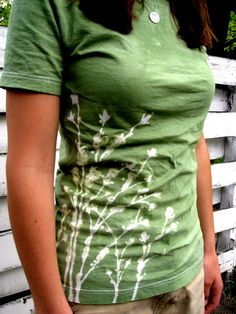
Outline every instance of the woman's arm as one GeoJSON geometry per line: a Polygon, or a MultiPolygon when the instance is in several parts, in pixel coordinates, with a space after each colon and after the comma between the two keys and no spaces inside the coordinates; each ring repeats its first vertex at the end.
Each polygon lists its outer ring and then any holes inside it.
{"type": "Polygon", "coordinates": [[[18,252],[30,286],[37,314],[67,314],[72,313],[64,294],[60,278],[57,261],[55,239],[55,223],[53,183],[56,139],[58,127],[59,113],[59,97],[45,94],[40,94],[9,90],[7,93],[7,116],[8,138],[7,175],[8,205],[11,224],[14,237],[18,252]]]}
{"type": "Polygon", "coordinates": [[[212,187],[210,163],[209,155],[207,145],[202,134],[195,150],[196,151],[197,169],[197,205],[200,222],[204,240],[204,260],[205,280],[205,284],[204,289],[206,306],[205,308],[206,314],[210,313],[219,303],[223,286],[219,268],[217,256],[215,250],[215,238],[213,218],[212,195],[212,187]]]}

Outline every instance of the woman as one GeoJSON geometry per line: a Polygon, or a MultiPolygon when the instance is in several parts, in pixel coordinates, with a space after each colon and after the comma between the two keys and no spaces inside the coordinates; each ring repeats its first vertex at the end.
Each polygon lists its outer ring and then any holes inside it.
{"type": "Polygon", "coordinates": [[[219,302],[222,286],[215,249],[212,213],[210,168],[207,147],[202,134],[203,125],[214,91],[214,83],[208,65],[204,46],[212,42],[213,36],[210,30],[205,1],[149,0],[142,1],[124,0],[85,0],[69,2],[65,0],[14,0],[10,22],[4,69],[0,86],[7,88],[7,112],[9,143],[7,165],[8,199],[12,227],[19,254],[30,285],[37,314],[46,313],[118,313],[203,313],[203,252],[205,276],[205,313],[210,313],[219,302]],[[60,157],[56,180],[56,231],[54,225],[53,171],[57,129],[59,121],[61,138],[60,157]]]}

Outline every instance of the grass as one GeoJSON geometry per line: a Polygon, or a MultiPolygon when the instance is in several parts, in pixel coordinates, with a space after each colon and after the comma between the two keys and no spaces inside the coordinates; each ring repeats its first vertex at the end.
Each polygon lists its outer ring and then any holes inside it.
{"type": "Polygon", "coordinates": [[[222,295],[221,302],[219,306],[212,314],[235,314],[236,312],[236,267],[235,267],[232,272],[226,272],[222,274],[222,278],[224,283],[224,287],[222,295]]]}

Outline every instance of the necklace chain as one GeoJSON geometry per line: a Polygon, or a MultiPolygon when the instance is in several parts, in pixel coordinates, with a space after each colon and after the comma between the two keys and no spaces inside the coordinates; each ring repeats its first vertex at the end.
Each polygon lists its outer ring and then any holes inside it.
{"type": "Polygon", "coordinates": [[[157,0],[155,6],[156,7],[152,10],[148,7],[146,3],[144,3],[144,5],[149,12],[151,13],[152,12],[156,12],[158,4],[159,1],[157,0]]]}

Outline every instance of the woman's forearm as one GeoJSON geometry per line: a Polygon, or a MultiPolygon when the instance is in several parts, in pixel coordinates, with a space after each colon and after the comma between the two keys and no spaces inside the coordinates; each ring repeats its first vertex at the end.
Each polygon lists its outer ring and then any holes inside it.
{"type": "Polygon", "coordinates": [[[53,189],[53,175],[47,172],[29,165],[25,166],[18,165],[17,160],[11,159],[7,164],[8,205],[13,234],[19,255],[31,289],[37,313],[48,313],[52,314],[57,313],[69,313],[67,304],[62,287],[59,274],[56,254],[55,235],[55,223],[53,189]]]}
{"type": "Polygon", "coordinates": [[[197,202],[198,214],[200,222],[204,240],[204,249],[205,253],[211,253],[215,252],[215,242],[214,227],[213,218],[212,195],[212,187],[211,172],[209,155],[207,145],[203,136],[202,135],[196,147],[197,172],[197,202]]]}
{"type": "Polygon", "coordinates": [[[8,205],[12,229],[18,252],[32,292],[36,310],[36,314],[67,314],[71,312],[63,291],[58,268],[56,252],[55,229],[54,197],[53,184],[57,130],[58,130],[59,112],[60,100],[58,96],[28,92],[19,90],[8,90],[6,107],[7,115],[8,146],[7,165],[7,175],[8,205]]]}

